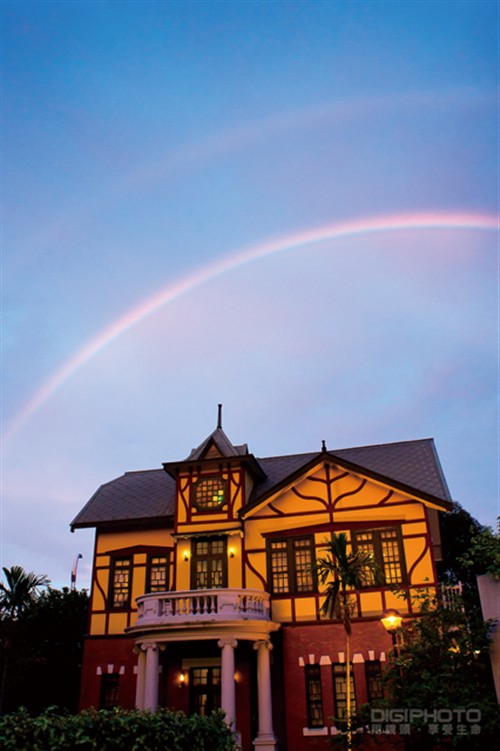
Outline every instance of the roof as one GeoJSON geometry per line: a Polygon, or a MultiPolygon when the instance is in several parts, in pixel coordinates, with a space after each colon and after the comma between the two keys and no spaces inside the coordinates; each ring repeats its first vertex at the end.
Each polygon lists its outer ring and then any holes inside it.
{"type": "Polygon", "coordinates": [[[174,515],[175,493],[176,485],[174,480],[162,469],[129,472],[105,484],[101,485],[71,524],[71,528],[93,527],[111,523],[146,520],[165,519],[174,515]]]}
{"type": "Polygon", "coordinates": [[[234,446],[222,429],[219,425],[197,448],[193,449],[187,458],[188,462],[204,458],[211,447],[217,448],[219,454],[226,458],[248,454],[248,447],[246,444],[234,446]]]}
{"type": "Polygon", "coordinates": [[[275,492],[299,475],[308,465],[314,463],[326,455],[330,460],[377,478],[389,484],[393,483],[403,489],[426,498],[449,503],[451,498],[435,447],[433,439],[417,440],[364,446],[331,451],[258,459],[260,465],[266,474],[266,479],[254,488],[250,501],[252,505],[260,502],[267,496],[275,492]]]}
{"type": "MultiPolygon", "coordinates": [[[[222,450],[225,438],[229,444],[223,447],[232,456],[239,455],[254,459],[262,471],[263,479],[254,486],[249,505],[260,503],[266,497],[297,477],[310,466],[326,458],[331,462],[362,472],[426,499],[434,500],[446,507],[451,498],[432,439],[426,439],[348,448],[325,452],[316,452],[255,459],[244,446],[234,447],[223,433],[222,428],[217,428],[217,446],[222,450]]],[[[71,524],[72,529],[121,523],[159,520],[174,516],[175,480],[163,469],[127,472],[126,474],[101,486],[71,524]]],[[[210,435],[198,448],[193,450],[186,461],[192,461],[204,455],[214,434],[210,435]]]]}

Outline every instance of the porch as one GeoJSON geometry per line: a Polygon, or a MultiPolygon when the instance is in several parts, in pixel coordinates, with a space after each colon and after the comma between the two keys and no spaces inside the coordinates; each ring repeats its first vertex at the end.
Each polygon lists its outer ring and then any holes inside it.
{"type": "Polygon", "coordinates": [[[135,638],[137,661],[136,705],[140,709],[154,710],[158,707],[160,654],[164,653],[164,661],[171,653],[173,662],[182,651],[184,642],[210,642],[217,646],[220,656],[220,705],[228,723],[237,733],[238,725],[236,697],[235,653],[239,643],[250,642],[256,653],[257,702],[258,730],[252,746],[260,751],[275,751],[276,739],[273,728],[271,670],[270,652],[272,648],[271,633],[278,630],[281,625],[272,621],[270,615],[270,595],[261,590],[227,589],[210,589],[151,593],[137,598],[138,611],[136,622],[126,632],[135,638]]]}

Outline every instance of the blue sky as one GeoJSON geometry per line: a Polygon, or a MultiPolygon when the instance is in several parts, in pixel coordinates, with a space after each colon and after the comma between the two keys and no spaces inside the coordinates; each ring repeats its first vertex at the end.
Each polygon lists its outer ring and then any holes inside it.
{"type": "Polygon", "coordinates": [[[100,484],[132,469],[152,468],[187,455],[215,426],[218,401],[224,404],[224,429],[235,443],[246,442],[257,456],[312,451],[325,439],[329,449],[434,436],[452,496],[483,523],[494,525],[498,509],[498,234],[492,228],[498,215],[498,122],[499,4],[495,2],[143,2],[2,2],[3,225],[2,380],[3,387],[2,566],[18,565],[50,576],[56,586],[68,583],[73,558],[81,551],[80,584],[88,583],[93,538],[90,532],[69,533],[69,522],[100,484]],[[211,265],[274,240],[348,222],[365,228],[388,216],[385,231],[364,231],[289,247],[214,275],[211,265]],[[62,376],[64,369],[111,325],[130,319],[131,323],[62,376]],[[161,292],[185,281],[185,291],[143,317],[130,315],[161,292]],[[397,231],[390,227],[401,214],[414,218],[397,231]],[[424,218],[449,218],[426,228],[424,218]]]}

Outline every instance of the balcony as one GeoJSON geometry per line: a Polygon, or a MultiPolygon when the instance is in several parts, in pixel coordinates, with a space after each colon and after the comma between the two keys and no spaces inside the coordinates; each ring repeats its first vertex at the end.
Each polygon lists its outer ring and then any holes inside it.
{"type": "Polygon", "coordinates": [[[236,589],[211,589],[153,593],[137,597],[138,615],[132,630],[140,630],[155,627],[175,627],[193,625],[213,624],[225,622],[263,621],[270,622],[270,597],[268,593],[260,590],[236,589]]]}

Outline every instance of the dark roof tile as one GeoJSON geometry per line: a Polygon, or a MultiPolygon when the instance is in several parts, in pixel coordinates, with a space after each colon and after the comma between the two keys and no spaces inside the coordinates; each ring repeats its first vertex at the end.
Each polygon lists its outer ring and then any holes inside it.
{"type": "MultiPolygon", "coordinates": [[[[73,521],[72,528],[140,520],[151,520],[173,516],[175,500],[175,480],[162,469],[130,472],[101,486],[73,521]]],[[[451,501],[450,495],[432,439],[419,440],[366,446],[329,451],[330,460],[348,463],[358,468],[413,490],[417,493],[445,501],[451,501]]],[[[256,460],[267,477],[255,486],[250,500],[251,504],[257,503],[289,479],[299,474],[301,470],[323,455],[318,452],[263,458],[256,460]]],[[[246,446],[234,447],[229,441],[226,450],[243,455],[248,454],[246,446]]],[[[195,451],[202,453],[205,442],[195,451]]],[[[191,453],[189,459],[198,458],[191,453]]]]}
{"type": "Polygon", "coordinates": [[[175,500],[175,481],[162,469],[129,472],[101,486],[71,523],[72,528],[90,526],[94,526],[105,523],[144,519],[151,519],[173,516],[175,500]]]}

